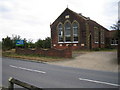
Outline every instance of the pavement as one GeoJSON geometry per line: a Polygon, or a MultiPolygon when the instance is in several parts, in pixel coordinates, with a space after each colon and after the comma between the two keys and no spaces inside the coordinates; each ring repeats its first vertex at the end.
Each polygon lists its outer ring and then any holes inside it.
{"type": "MultiPolygon", "coordinates": [[[[62,66],[54,65],[45,63],[41,63],[35,62],[27,61],[20,59],[6,58],[2,58],[2,81],[3,87],[7,87],[8,85],[8,81],[9,77],[12,77],[19,80],[35,86],[42,88],[116,88],[120,87],[119,83],[118,82],[118,73],[116,72],[100,71],[96,70],[92,70],[77,68],[62,66]]],[[[17,87],[18,88],[17,84],[15,87],[17,87]]]]}
{"type": "Polygon", "coordinates": [[[60,61],[52,62],[48,62],[49,64],[56,65],[71,67],[80,68],[94,70],[107,71],[114,72],[118,72],[118,68],[117,57],[117,51],[100,51],[96,52],[80,52],[78,53],[74,52],[73,55],[74,58],[73,59],[69,59],[60,61]]]}

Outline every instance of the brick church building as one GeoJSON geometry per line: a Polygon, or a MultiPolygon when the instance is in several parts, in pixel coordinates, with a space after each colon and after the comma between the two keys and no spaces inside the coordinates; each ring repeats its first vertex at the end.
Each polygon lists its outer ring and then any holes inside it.
{"type": "MultiPolygon", "coordinates": [[[[68,47],[69,45],[74,50],[88,49],[101,48],[105,48],[110,45],[112,45],[112,42],[117,42],[116,43],[116,46],[118,42],[116,38],[112,35],[112,31],[107,30],[106,28],[96,22],[92,20],[88,17],[86,17],[79,13],[77,13],[73,11],[68,8],[66,8],[60,16],[50,25],[51,29],[51,36],[52,42],[51,40],[52,46],[52,48],[60,49],[64,49],[68,47]],[[111,40],[114,39],[113,41],[111,40]]],[[[114,43],[113,43],[114,47],[115,45],[114,43]]]]}

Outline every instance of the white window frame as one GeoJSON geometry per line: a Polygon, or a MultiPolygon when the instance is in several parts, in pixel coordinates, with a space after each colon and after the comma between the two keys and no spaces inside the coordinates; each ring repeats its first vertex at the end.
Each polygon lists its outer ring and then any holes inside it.
{"type": "Polygon", "coordinates": [[[64,25],[64,31],[65,35],[64,33],[65,41],[66,42],[72,42],[70,41],[66,41],[66,38],[69,37],[71,38],[71,23],[68,21],[66,21],[64,25]],[[68,30],[70,30],[70,35],[68,35],[66,34],[66,30],[70,29],[68,30]],[[70,24],[70,27],[66,27],[66,25],[65,27],[66,23],[70,24]]]}
{"type": "Polygon", "coordinates": [[[77,41],[74,40],[74,36],[77,36],[78,38],[78,30],[76,35],[75,33],[74,35],[74,31],[76,30],[73,29],[77,29],[75,28],[79,29],[79,25],[78,22],[76,21],[74,21],[72,25],[73,35],[73,41],[74,43],[78,43],[78,39],[77,41]],[[78,24],[78,28],[77,26],[73,26],[75,22],[77,24],[78,24]]]}
{"type": "Polygon", "coordinates": [[[112,45],[112,39],[111,42],[112,47],[113,45],[117,46],[119,44],[115,43],[117,42],[116,38],[112,38],[115,39],[113,41],[114,43],[112,45]]]}
{"type": "Polygon", "coordinates": [[[57,27],[58,32],[58,42],[64,42],[64,41],[63,35],[64,37],[63,33],[64,31],[63,24],[60,22],[57,27]],[[63,41],[60,41],[59,38],[63,37],[62,38],[63,38],[63,41]],[[59,26],[61,23],[62,27],[60,29],[59,26]],[[60,34],[62,35],[59,35],[59,30],[61,31],[60,34]]]}

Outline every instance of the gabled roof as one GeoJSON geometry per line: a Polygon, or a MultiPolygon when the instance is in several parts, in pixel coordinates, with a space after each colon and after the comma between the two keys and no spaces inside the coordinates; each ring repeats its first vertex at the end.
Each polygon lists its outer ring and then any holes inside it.
{"type": "Polygon", "coordinates": [[[90,20],[90,18],[88,17],[83,16],[81,13],[77,13],[73,11],[68,8],[65,9],[67,9],[79,17],[80,17],[85,20],[90,20]]]}
{"type": "Polygon", "coordinates": [[[92,20],[88,17],[83,16],[81,13],[77,13],[73,11],[68,8],[66,8],[62,13],[51,25],[51,26],[55,24],[55,23],[58,19],[64,12],[69,11],[69,12],[75,14],[73,15],[79,18],[81,18],[87,22],[91,22],[98,25],[107,30],[106,28],[96,22],[97,21],[92,20]]]}
{"type": "Polygon", "coordinates": [[[54,24],[58,19],[64,12],[69,11],[69,12],[74,14],[75,16],[80,17],[85,20],[88,20],[88,18],[84,16],[73,11],[68,8],[66,8],[62,13],[51,25],[51,26],[54,25],[54,24]]]}

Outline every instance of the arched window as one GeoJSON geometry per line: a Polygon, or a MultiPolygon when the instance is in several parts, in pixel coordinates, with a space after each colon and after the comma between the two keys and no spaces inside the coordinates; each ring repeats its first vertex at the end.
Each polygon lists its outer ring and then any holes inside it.
{"type": "Polygon", "coordinates": [[[73,24],[73,42],[79,41],[78,40],[78,24],[79,23],[75,22],[73,24]]]}
{"type": "Polygon", "coordinates": [[[99,43],[99,31],[98,27],[94,27],[94,41],[95,43],[99,43]]]}
{"type": "Polygon", "coordinates": [[[105,39],[104,34],[104,29],[101,29],[100,35],[101,39],[101,43],[104,44],[104,37],[105,39]]]}
{"type": "Polygon", "coordinates": [[[59,42],[63,42],[63,29],[62,24],[59,24],[58,27],[58,40],[59,42]]]}
{"type": "Polygon", "coordinates": [[[66,22],[65,25],[65,42],[71,42],[71,24],[68,22],[66,22]]]}

